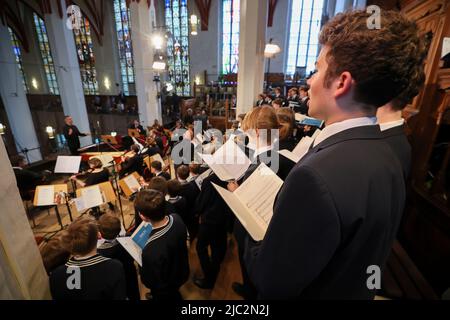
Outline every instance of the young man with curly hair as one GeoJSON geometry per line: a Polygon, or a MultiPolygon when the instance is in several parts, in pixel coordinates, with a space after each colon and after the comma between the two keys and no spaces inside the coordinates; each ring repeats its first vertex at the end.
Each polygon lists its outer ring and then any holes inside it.
{"type": "Polygon", "coordinates": [[[317,71],[309,81],[310,89],[309,115],[324,120],[326,126],[315,139],[310,150],[291,171],[277,197],[271,222],[262,243],[256,245],[247,237],[246,261],[250,276],[258,291],[260,299],[373,299],[377,289],[370,280],[371,270],[383,267],[388,256],[400,222],[405,200],[405,188],[402,168],[399,160],[384,140],[375,117],[377,109],[391,101],[406,90],[411,80],[422,68],[422,41],[419,37],[417,26],[399,13],[391,11],[381,11],[381,29],[368,29],[367,22],[370,14],[364,11],[354,11],[337,15],[322,28],[319,41],[322,46],[317,63],[317,71]]]}

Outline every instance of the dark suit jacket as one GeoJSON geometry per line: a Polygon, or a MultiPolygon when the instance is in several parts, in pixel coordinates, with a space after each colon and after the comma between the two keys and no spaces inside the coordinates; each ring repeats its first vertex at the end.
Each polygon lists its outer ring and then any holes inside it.
{"type": "Polygon", "coordinates": [[[171,178],[170,174],[167,172],[163,172],[165,171],[161,172],[158,176],[162,177],[167,181],[169,181],[171,178]]]}
{"type": "Polygon", "coordinates": [[[265,237],[260,246],[251,248],[252,241],[247,237],[247,246],[245,254],[247,268],[261,298],[284,299],[373,299],[376,290],[369,290],[366,284],[370,275],[366,269],[372,265],[383,267],[392,246],[404,207],[405,189],[401,166],[390,148],[383,140],[378,126],[364,126],[346,130],[331,136],[312,149],[291,171],[278,195],[274,208],[274,213],[265,237]]]}
{"type": "Polygon", "coordinates": [[[215,174],[211,174],[211,175],[205,178],[202,183],[202,189],[197,198],[196,203],[196,208],[201,217],[201,224],[205,225],[209,225],[222,226],[226,229],[226,224],[232,214],[226,203],[223,199],[219,194],[212,184],[213,183],[227,189],[227,182],[221,181],[215,174]]]}
{"type": "Polygon", "coordinates": [[[405,181],[408,177],[410,172],[411,160],[411,147],[408,141],[404,131],[404,125],[398,126],[382,131],[382,135],[386,143],[390,146],[402,165],[405,181]]]}

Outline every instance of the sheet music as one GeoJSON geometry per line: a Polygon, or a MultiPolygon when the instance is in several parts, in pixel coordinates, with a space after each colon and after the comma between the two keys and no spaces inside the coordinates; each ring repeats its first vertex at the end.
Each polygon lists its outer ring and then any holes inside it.
{"type": "Polygon", "coordinates": [[[81,160],[81,156],[58,156],[57,159],[54,171],[56,173],[78,173],[79,171],[80,164],[81,160]]]}
{"type": "Polygon", "coordinates": [[[197,136],[196,134],[195,138],[201,145],[204,141],[204,138],[202,134],[201,133],[197,133],[197,136]]]}
{"type": "Polygon", "coordinates": [[[152,225],[144,221],[143,221],[130,237],[118,237],[117,239],[121,245],[122,245],[138,264],[142,267],[142,251],[146,244],[150,236],[152,229],[152,225]]]}
{"type": "Polygon", "coordinates": [[[87,209],[85,205],[84,201],[82,197],[78,197],[80,198],[75,198],[74,197],[73,202],[78,212],[81,212],[87,209]]]}
{"type": "Polygon", "coordinates": [[[318,128],[311,137],[306,136],[302,138],[295,148],[294,148],[292,152],[288,150],[281,150],[277,152],[292,161],[296,163],[307,153],[315,138],[320,132],[318,128]]]}
{"type": "Polygon", "coordinates": [[[244,175],[249,166],[250,166],[251,162],[239,146],[232,140],[228,140],[225,144],[220,147],[213,155],[202,154],[200,155],[202,158],[214,172],[222,181],[237,180],[244,175]]]}
{"type": "Polygon", "coordinates": [[[55,196],[54,191],[54,187],[51,185],[47,186],[40,186],[38,189],[38,197],[37,206],[40,206],[53,205],[55,196]]]}
{"type": "Polygon", "coordinates": [[[213,185],[251,236],[254,240],[259,241],[263,239],[273,214],[273,206],[275,198],[283,182],[278,176],[263,163],[262,163],[242,185],[233,192],[227,190],[214,184],[213,185]]]}
{"type": "Polygon", "coordinates": [[[138,191],[141,187],[138,181],[135,176],[131,174],[132,175],[129,175],[123,179],[126,184],[128,187],[128,188],[134,192],[138,191]]]}
{"type": "Polygon", "coordinates": [[[142,267],[142,249],[135,243],[131,237],[118,237],[117,240],[140,266],[142,267]]]}
{"type": "Polygon", "coordinates": [[[268,226],[273,214],[273,205],[277,194],[283,183],[283,181],[270,169],[263,163],[262,163],[248,179],[235,191],[235,194],[246,207],[253,212],[268,226]]]}
{"type": "Polygon", "coordinates": [[[81,190],[81,196],[83,199],[83,201],[85,209],[86,209],[98,206],[104,203],[103,197],[99,186],[97,185],[95,186],[90,187],[82,189],[81,190]]]}

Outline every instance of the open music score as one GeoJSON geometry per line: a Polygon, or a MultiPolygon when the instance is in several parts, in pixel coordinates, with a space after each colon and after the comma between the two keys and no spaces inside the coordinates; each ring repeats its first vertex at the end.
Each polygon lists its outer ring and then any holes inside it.
{"type": "Polygon", "coordinates": [[[225,201],[247,231],[255,241],[261,241],[264,237],[273,214],[273,207],[276,195],[284,182],[270,169],[263,163],[250,175],[246,181],[233,192],[231,192],[213,183],[213,185],[221,196],[225,201]]]}
{"type": "Polygon", "coordinates": [[[294,148],[292,152],[288,150],[284,149],[285,150],[280,150],[277,152],[292,161],[296,163],[308,152],[314,140],[320,132],[322,130],[318,129],[317,129],[311,137],[306,136],[302,138],[295,148],[294,148]]]}
{"type": "Polygon", "coordinates": [[[34,206],[46,206],[57,205],[66,203],[66,196],[68,189],[66,184],[58,184],[54,185],[41,185],[36,187],[36,189],[33,202],[34,206]]]}
{"type": "Polygon", "coordinates": [[[110,181],[99,184],[78,189],[76,191],[77,198],[74,201],[78,212],[97,206],[110,202],[114,202],[117,198],[111,183],[110,181]]]}
{"type": "Polygon", "coordinates": [[[139,179],[141,178],[139,174],[137,172],[133,172],[133,173],[119,180],[118,184],[124,193],[127,198],[129,198],[129,197],[140,189],[139,179]]]}
{"type": "Polygon", "coordinates": [[[205,154],[200,154],[201,157],[215,173],[219,179],[223,181],[236,180],[243,176],[246,171],[250,165],[251,162],[239,146],[232,140],[229,140],[219,148],[213,155],[205,154]]]}
{"type": "Polygon", "coordinates": [[[55,167],[54,172],[57,173],[78,173],[81,161],[82,156],[58,156],[57,158],[55,167]]]}

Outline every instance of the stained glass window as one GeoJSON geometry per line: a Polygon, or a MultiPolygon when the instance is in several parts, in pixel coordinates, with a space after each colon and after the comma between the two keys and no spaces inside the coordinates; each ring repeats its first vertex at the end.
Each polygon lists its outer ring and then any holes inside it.
{"type": "Polygon", "coordinates": [[[131,36],[131,29],[130,12],[126,5],[126,0],[114,0],[114,12],[117,36],[118,40],[119,54],[120,66],[123,91],[125,95],[130,95],[130,84],[135,84],[135,78],[133,56],[131,36]]]}
{"type": "Polygon", "coordinates": [[[286,70],[286,74],[294,74],[296,70],[296,67],[306,67],[306,72],[307,74],[315,69],[315,63],[317,58],[319,45],[318,40],[320,29],[323,5],[323,0],[292,0],[292,6],[290,18],[290,26],[288,46],[288,56],[286,70]]]}
{"type": "Polygon", "coordinates": [[[182,96],[190,96],[190,72],[189,68],[190,64],[189,57],[189,31],[188,20],[187,0],[165,0],[165,13],[166,25],[172,36],[168,39],[167,44],[168,66],[168,73],[169,81],[173,84],[176,94],[182,96]]]}
{"type": "Polygon", "coordinates": [[[240,0],[223,0],[222,6],[223,4],[222,39],[222,74],[237,73],[238,71],[238,58],[239,36],[240,8],[240,0]]]}
{"type": "Polygon", "coordinates": [[[82,14],[82,22],[79,29],[75,28],[73,29],[76,47],[80,70],[84,93],[91,95],[98,94],[98,86],[96,70],[95,65],[95,57],[93,51],[93,45],[91,35],[91,30],[89,20],[82,14]]]}
{"type": "Polygon", "coordinates": [[[51,53],[45,25],[44,20],[39,17],[36,13],[33,13],[35,27],[38,38],[39,46],[43,62],[45,72],[50,93],[57,95],[59,94],[59,89],[58,84],[56,79],[56,75],[53,61],[51,53]]]}
{"type": "Polygon", "coordinates": [[[22,81],[24,88],[25,93],[29,93],[28,85],[23,69],[22,59],[20,46],[17,38],[14,32],[8,27],[12,43],[15,56],[16,62],[19,68],[21,76],[22,76],[22,81]]]}

